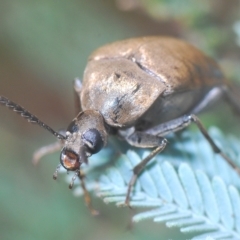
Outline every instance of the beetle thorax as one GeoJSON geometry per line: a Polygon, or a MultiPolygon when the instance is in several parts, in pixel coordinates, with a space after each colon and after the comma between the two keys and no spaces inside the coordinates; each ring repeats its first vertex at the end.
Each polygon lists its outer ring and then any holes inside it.
{"type": "Polygon", "coordinates": [[[67,139],[65,143],[65,147],[70,148],[71,148],[75,151],[77,151],[79,147],[85,143],[85,139],[86,135],[89,136],[87,133],[89,130],[94,129],[99,132],[100,136],[102,139],[105,145],[107,138],[107,133],[106,133],[104,120],[102,116],[98,111],[92,110],[87,110],[80,113],[79,113],[77,117],[73,119],[72,123],[69,126],[66,133],[67,137],[67,139]]]}

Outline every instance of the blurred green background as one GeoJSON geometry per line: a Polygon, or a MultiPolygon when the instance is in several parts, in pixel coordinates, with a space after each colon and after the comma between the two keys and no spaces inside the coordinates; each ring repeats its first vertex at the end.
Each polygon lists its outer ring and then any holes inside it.
{"type": "MultiPolygon", "coordinates": [[[[240,79],[240,14],[239,1],[185,1],[109,0],[44,0],[40,1],[26,0],[0,0],[0,94],[6,96],[25,107],[55,129],[65,128],[74,116],[73,92],[72,83],[75,77],[82,77],[88,56],[96,48],[106,43],[130,37],[149,35],[170,35],[183,38],[191,42],[218,60],[225,71],[228,77],[236,81],[240,79]]],[[[185,239],[190,236],[179,236],[178,230],[165,228],[164,224],[154,224],[150,221],[136,224],[129,230],[129,225],[132,211],[126,208],[117,208],[113,205],[104,205],[100,199],[94,199],[94,206],[101,211],[101,215],[93,218],[84,204],[83,199],[74,197],[69,190],[62,175],[57,181],[52,181],[52,175],[59,161],[59,153],[54,154],[43,159],[39,166],[35,167],[31,164],[32,153],[38,148],[55,141],[54,137],[36,126],[32,126],[15,114],[4,108],[0,108],[0,239],[148,239],[185,239]]],[[[217,125],[226,133],[239,132],[238,120],[225,105],[220,105],[212,115],[204,115],[203,119],[206,126],[217,125]]]]}

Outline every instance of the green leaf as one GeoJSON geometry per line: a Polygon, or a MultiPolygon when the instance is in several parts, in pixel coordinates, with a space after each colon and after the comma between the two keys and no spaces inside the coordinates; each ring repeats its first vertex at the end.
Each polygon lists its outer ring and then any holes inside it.
{"type": "MultiPolygon", "coordinates": [[[[178,227],[182,233],[194,233],[193,239],[240,239],[240,198],[238,190],[240,182],[239,176],[221,157],[214,154],[208,143],[202,135],[198,132],[193,132],[188,130],[176,135],[170,135],[168,139],[170,143],[164,152],[156,156],[146,167],[138,178],[131,196],[130,205],[140,211],[131,219],[136,222],[151,218],[156,225],[159,222],[165,222],[167,227],[178,227]]],[[[106,203],[113,202],[119,205],[124,203],[129,182],[132,175],[132,168],[142,160],[150,151],[148,150],[133,148],[128,146],[112,137],[108,147],[98,154],[92,157],[89,164],[84,170],[87,174],[86,181],[87,188],[96,192],[106,203]]],[[[240,150],[239,149],[240,141],[232,136],[227,138],[216,128],[212,128],[208,131],[219,147],[239,165],[240,150]]],[[[80,186],[75,186],[75,195],[81,195],[82,193],[80,186]]]]}

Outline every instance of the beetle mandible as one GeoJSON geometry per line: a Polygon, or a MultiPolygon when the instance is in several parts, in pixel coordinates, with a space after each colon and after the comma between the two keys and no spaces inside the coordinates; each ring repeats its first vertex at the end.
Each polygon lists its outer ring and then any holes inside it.
{"type": "MultiPolygon", "coordinates": [[[[64,134],[58,133],[22,107],[4,97],[0,97],[0,102],[14,111],[18,112],[30,122],[35,123],[49,131],[56,137],[61,140],[54,144],[42,148],[34,154],[35,163],[45,154],[61,149],[60,163],[67,170],[76,172],[70,184],[71,189],[76,177],[81,177],[80,170],[81,165],[88,162],[88,157],[100,151],[106,145],[108,134],[116,134],[127,141],[130,145],[142,148],[153,148],[152,152],[133,169],[133,175],[129,183],[125,203],[129,206],[130,194],[138,175],[149,161],[166,147],[167,141],[164,136],[171,132],[175,132],[184,129],[192,123],[195,123],[211,146],[214,152],[219,154],[239,173],[239,169],[217,146],[207,132],[195,114],[198,114],[223,97],[239,110],[239,105],[233,96],[222,72],[216,62],[191,45],[181,40],[168,37],[143,37],[115,42],[97,49],[89,58],[84,74],[82,83],[77,78],[74,83],[78,114],[70,124],[64,134]]],[[[86,196],[86,201],[89,206],[91,201],[86,196]]],[[[54,174],[54,178],[57,178],[58,167],[54,174]]]]}

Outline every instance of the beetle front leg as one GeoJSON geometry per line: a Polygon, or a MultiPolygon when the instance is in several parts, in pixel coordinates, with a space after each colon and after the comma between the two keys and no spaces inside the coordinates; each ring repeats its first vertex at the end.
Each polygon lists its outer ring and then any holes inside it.
{"type": "Polygon", "coordinates": [[[200,131],[209,143],[211,146],[214,152],[221,155],[236,172],[240,175],[240,170],[230,158],[221,151],[221,150],[215,143],[197,116],[193,114],[189,114],[191,115],[185,115],[181,117],[167,122],[154,127],[143,132],[150,134],[163,136],[169,134],[167,133],[176,132],[185,128],[191,124],[191,123],[195,123],[200,131]]]}
{"type": "Polygon", "coordinates": [[[144,148],[149,147],[156,147],[151,153],[138,164],[133,168],[133,175],[129,182],[128,187],[127,193],[125,201],[125,205],[129,206],[130,196],[133,186],[134,186],[138,176],[150,160],[156,155],[162,151],[163,151],[166,146],[167,142],[167,140],[166,139],[159,136],[155,136],[141,132],[133,132],[133,133],[125,138],[127,142],[133,146],[144,148]]]}
{"type": "Polygon", "coordinates": [[[32,161],[34,165],[37,165],[41,159],[42,158],[46,155],[56,152],[60,150],[61,150],[61,149],[63,145],[62,141],[59,141],[55,142],[51,144],[44,146],[35,151],[33,155],[32,161]]]}
{"type": "MultiPolygon", "coordinates": [[[[55,152],[60,151],[64,144],[65,141],[66,140],[62,139],[55,142],[53,143],[42,147],[35,151],[33,155],[32,162],[35,165],[37,165],[41,159],[45,156],[55,152]]],[[[58,133],[64,136],[66,135],[66,132],[62,130],[58,132],[58,133]]]]}
{"type": "Polygon", "coordinates": [[[99,214],[99,212],[92,207],[92,203],[90,195],[86,187],[84,177],[85,179],[85,176],[83,172],[79,169],[75,171],[75,173],[69,186],[70,189],[72,189],[75,181],[77,177],[80,179],[81,185],[83,192],[85,203],[89,210],[90,210],[91,214],[95,216],[99,214]]]}
{"type": "Polygon", "coordinates": [[[89,193],[85,185],[85,181],[84,180],[85,176],[83,172],[80,170],[76,172],[81,182],[81,186],[83,190],[85,203],[89,210],[90,210],[91,214],[95,216],[99,214],[99,212],[93,208],[91,198],[89,193]]]}
{"type": "Polygon", "coordinates": [[[82,111],[81,102],[80,95],[82,88],[82,84],[80,79],[76,78],[74,81],[74,95],[75,107],[76,115],[82,111]]]}

